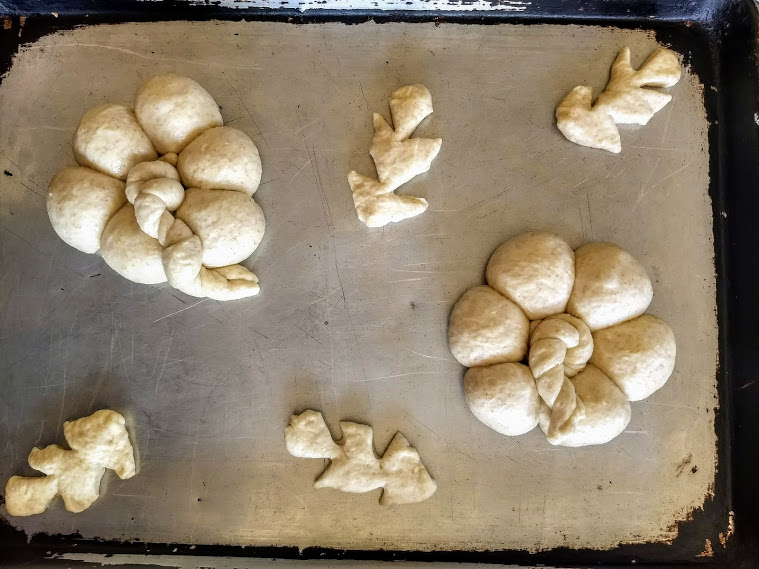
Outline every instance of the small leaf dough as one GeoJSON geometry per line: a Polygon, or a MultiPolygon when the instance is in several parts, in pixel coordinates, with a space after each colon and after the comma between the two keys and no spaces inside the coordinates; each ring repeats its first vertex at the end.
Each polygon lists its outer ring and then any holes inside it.
{"type": "Polygon", "coordinates": [[[489,366],[473,367],[466,372],[465,379],[465,392],[468,405],[473,414],[488,427],[504,435],[515,436],[529,432],[538,424],[540,400],[534,379],[528,367],[519,363],[503,363],[489,366]]]}
{"type": "Polygon", "coordinates": [[[409,138],[422,120],[433,112],[431,94],[424,85],[413,85],[399,88],[391,94],[390,105],[394,129],[377,112],[373,116],[375,133],[369,150],[375,164],[379,179],[375,180],[352,171],[348,176],[358,217],[369,227],[378,227],[418,215],[426,210],[428,203],[422,198],[395,195],[394,190],[418,175],[428,171],[432,162],[441,149],[442,139],[409,138]]]}
{"type": "Polygon", "coordinates": [[[643,314],[648,307],[653,297],[653,290],[651,282],[642,265],[630,254],[616,245],[609,243],[589,243],[575,250],[575,283],[567,307],[567,312],[583,320],[593,332],[625,321],[643,314]]]}
{"type": "Polygon", "coordinates": [[[545,403],[541,404],[540,426],[551,444],[574,447],[607,443],[622,433],[629,423],[631,416],[630,403],[613,381],[592,365],[587,365],[584,370],[571,380],[578,398],[583,402],[584,411],[570,430],[566,429],[552,436],[548,433],[551,419],[551,411],[545,403]]]}
{"type": "Polygon", "coordinates": [[[140,124],[152,141],[160,154],[178,153],[198,135],[209,128],[221,126],[223,122],[218,106],[211,95],[201,86],[189,77],[173,74],[165,74],[154,77],[143,84],[136,95],[135,104],[135,114],[140,124]]]}
{"type": "Polygon", "coordinates": [[[124,190],[124,182],[86,167],[65,168],[55,175],[48,186],[47,210],[52,226],[61,239],[69,245],[86,253],[95,253],[100,249],[102,233],[112,215],[121,208],[126,201],[124,190]]]}
{"type": "Polygon", "coordinates": [[[157,239],[150,237],[141,230],[135,217],[135,210],[133,206],[127,203],[111,218],[103,233],[102,238],[101,254],[106,263],[115,271],[124,277],[136,283],[149,284],[158,284],[167,280],[162,261],[163,248],[157,239]]]}
{"type": "Polygon", "coordinates": [[[638,70],[633,69],[630,62],[630,50],[625,46],[619,53],[612,67],[610,80],[605,89],[598,97],[596,104],[592,106],[592,88],[585,86],[575,87],[559,104],[556,110],[557,126],[567,139],[579,145],[603,149],[615,153],[621,152],[621,141],[616,124],[633,124],[644,125],[671,100],[671,95],[659,91],[653,88],[670,87],[678,83],[681,73],[681,66],[676,52],[662,48],[655,50],[638,70]]]}
{"type": "Polygon", "coordinates": [[[217,127],[205,131],[192,141],[179,155],[178,168],[185,186],[191,188],[240,191],[251,198],[256,191],[261,181],[262,167],[258,149],[250,138],[240,130],[230,127],[217,127]]]}
{"type": "Polygon", "coordinates": [[[56,445],[51,445],[43,449],[33,448],[28,459],[31,467],[44,473],[46,477],[31,477],[13,476],[8,480],[5,491],[5,505],[9,514],[15,516],[27,516],[44,512],[56,496],[60,494],[68,511],[76,513],[87,509],[99,496],[100,482],[106,468],[114,470],[121,479],[131,478],[135,473],[135,464],[133,451],[123,416],[113,410],[99,410],[90,416],[64,423],[64,435],[72,450],[66,450],[56,445]]]}
{"type": "Polygon", "coordinates": [[[663,386],[673,372],[676,356],[676,346],[674,334],[669,326],[665,322],[653,315],[645,314],[636,318],[596,332],[592,335],[595,346],[590,362],[601,370],[616,383],[630,401],[638,401],[646,398],[663,386]]]}
{"type": "Polygon", "coordinates": [[[452,355],[463,365],[468,367],[520,361],[526,354],[529,329],[529,321],[518,306],[488,286],[476,286],[466,291],[455,305],[451,313],[449,324],[449,344],[452,355]]]}
{"type": "Polygon", "coordinates": [[[89,167],[106,174],[124,180],[132,167],[141,162],[157,159],[157,153],[152,143],[138,122],[132,109],[123,105],[105,104],[90,109],[81,119],[73,139],[73,148],[74,156],[78,164],[89,167]]]}
{"type": "Polygon", "coordinates": [[[203,249],[203,265],[209,268],[221,267],[238,263],[248,258],[256,249],[263,238],[265,227],[264,215],[258,204],[242,192],[225,190],[202,190],[194,187],[185,192],[185,198],[175,215],[187,224],[195,235],[199,235],[203,249]]]}
{"type": "Polygon", "coordinates": [[[528,232],[508,240],[496,249],[488,263],[486,273],[488,284],[496,290],[517,304],[525,313],[530,320],[540,319],[550,315],[564,312],[571,292],[575,277],[574,255],[568,244],[559,237],[548,233],[528,232]]]}
{"type": "Polygon", "coordinates": [[[364,493],[380,488],[385,488],[379,502],[383,505],[405,504],[420,502],[430,497],[438,487],[422,463],[418,453],[401,433],[396,433],[382,458],[376,457],[373,446],[373,432],[370,426],[347,422],[339,423],[344,437],[338,444],[334,442],[321,414],[310,410],[291,417],[290,424],[285,430],[285,441],[288,452],[295,457],[330,459],[330,464],[314,484],[314,488],[332,488],[351,493],[364,493]]]}

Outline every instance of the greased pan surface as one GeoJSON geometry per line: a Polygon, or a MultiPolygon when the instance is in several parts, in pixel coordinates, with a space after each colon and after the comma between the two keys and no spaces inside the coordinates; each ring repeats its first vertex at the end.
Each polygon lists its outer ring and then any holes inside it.
{"type": "Polygon", "coordinates": [[[671,103],[644,128],[621,127],[623,152],[615,155],[570,144],[554,127],[555,104],[578,83],[602,89],[617,51],[627,44],[637,65],[658,45],[652,32],[588,26],[365,23],[358,25],[209,21],[96,25],[53,34],[22,47],[0,88],[0,159],[9,175],[1,176],[3,313],[1,328],[3,430],[7,443],[0,452],[0,481],[15,473],[32,474],[24,459],[31,446],[62,442],[60,424],[106,405],[127,413],[139,454],[139,476],[124,482],[108,474],[101,499],[83,515],[70,515],[59,504],[42,516],[7,521],[25,533],[76,534],[84,538],[184,544],[413,551],[595,549],[674,539],[680,523],[710,500],[715,483],[718,338],[715,255],[708,127],[702,80],[686,67],[671,103]],[[575,247],[590,241],[615,241],[641,260],[655,283],[651,312],[670,323],[678,340],[678,363],[668,385],[645,401],[635,403],[628,431],[607,445],[580,449],[552,448],[538,430],[518,438],[501,437],[474,419],[463,399],[463,371],[447,350],[446,323],[452,305],[466,288],[482,282],[488,255],[505,239],[530,229],[554,231],[575,247]],[[220,104],[225,122],[250,134],[261,154],[265,175],[256,197],[268,219],[265,240],[247,264],[260,276],[261,295],[231,304],[191,298],[164,286],[135,285],[116,275],[98,257],[80,254],[57,239],[44,213],[46,183],[58,169],[73,164],[69,139],[86,109],[105,102],[130,103],[142,80],[168,70],[189,75],[206,87],[220,104]],[[282,435],[291,411],[320,409],[337,436],[339,419],[371,423],[380,453],[397,430],[405,433],[440,486],[432,499],[414,506],[379,508],[378,493],[356,496],[310,488],[323,464],[289,457],[282,435]],[[416,134],[443,137],[443,148],[429,171],[399,191],[427,198],[431,206],[423,216],[381,229],[368,229],[356,219],[346,176],[351,168],[370,175],[371,113],[389,114],[387,98],[396,87],[420,81],[431,90],[435,111],[416,134]]]}

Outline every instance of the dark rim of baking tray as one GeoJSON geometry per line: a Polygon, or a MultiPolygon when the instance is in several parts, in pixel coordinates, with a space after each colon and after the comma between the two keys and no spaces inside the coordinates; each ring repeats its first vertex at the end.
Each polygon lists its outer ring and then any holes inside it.
{"type": "MultiPolygon", "coordinates": [[[[561,548],[534,553],[518,550],[490,551],[365,551],[283,547],[251,547],[123,542],[82,538],[78,535],[35,535],[30,537],[0,519],[0,564],[29,564],[59,553],[75,553],[227,556],[268,558],[396,560],[536,564],[571,566],[644,566],[758,567],[759,558],[759,382],[755,372],[759,350],[759,271],[754,259],[759,241],[759,194],[753,185],[759,180],[757,37],[757,10],[753,0],[537,0],[521,12],[307,11],[253,8],[235,9],[209,5],[190,5],[183,1],[145,2],[137,0],[0,0],[0,76],[7,72],[19,47],[47,34],[87,24],[171,20],[262,20],[304,23],[335,21],[348,23],[409,21],[484,24],[511,23],[530,24],[547,23],[600,25],[654,30],[658,40],[681,52],[705,86],[705,102],[709,123],[710,187],[713,209],[719,338],[718,400],[714,408],[718,448],[717,474],[712,496],[677,525],[677,537],[670,543],[623,544],[607,551],[561,548]],[[709,540],[713,556],[701,556],[709,540]]],[[[73,566],[71,561],[56,560],[49,563],[73,566]]]]}

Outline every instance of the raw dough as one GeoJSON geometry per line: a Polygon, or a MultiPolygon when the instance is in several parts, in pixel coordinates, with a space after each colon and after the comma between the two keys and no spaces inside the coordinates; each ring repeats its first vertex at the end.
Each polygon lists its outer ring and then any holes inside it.
{"type": "Polygon", "coordinates": [[[482,422],[502,434],[515,435],[529,431],[539,405],[540,424],[550,443],[572,446],[606,443],[623,431],[630,418],[629,401],[643,399],[662,386],[673,372],[676,349],[674,335],[666,324],[654,316],[642,315],[652,299],[653,288],[642,266],[629,253],[610,243],[590,243],[573,252],[560,237],[544,233],[525,233],[502,244],[491,257],[486,273],[490,286],[478,286],[466,291],[454,306],[450,316],[449,339],[451,352],[460,363],[470,367],[465,376],[465,393],[470,410],[482,422]],[[520,363],[524,356],[524,333],[529,336],[528,369],[520,363]]]}
{"type": "Polygon", "coordinates": [[[550,409],[544,403],[541,407],[540,426],[551,444],[574,447],[607,443],[622,433],[629,423],[631,416],[630,404],[622,392],[613,381],[592,365],[587,365],[584,370],[571,380],[577,395],[583,404],[583,413],[571,427],[553,436],[549,435],[551,415],[550,409]]]}
{"type": "Polygon", "coordinates": [[[394,190],[418,175],[428,171],[432,162],[441,148],[442,139],[409,138],[422,120],[433,112],[431,94],[424,85],[411,85],[399,89],[392,93],[390,101],[391,112],[394,129],[377,112],[373,116],[375,132],[370,149],[370,153],[375,163],[378,179],[372,179],[352,171],[348,176],[358,217],[369,227],[378,227],[418,215],[426,210],[428,203],[422,198],[395,195],[394,190]]]}
{"type": "Polygon", "coordinates": [[[178,153],[198,135],[209,128],[221,126],[223,122],[218,106],[210,94],[196,82],[188,77],[172,74],[163,74],[150,79],[140,87],[135,100],[135,114],[140,124],[152,141],[160,154],[178,153]]]}
{"type": "Polygon", "coordinates": [[[152,143],[139,124],[132,109],[124,105],[104,104],[89,110],[81,119],[73,139],[73,152],[77,163],[125,181],[130,169],[138,163],[157,159],[157,154],[152,143]]]}
{"type": "Polygon", "coordinates": [[[462,364],[469,367],[499,363],[520,361],[526,354],[529,325],[529,321],[517,305],[488,286],[476,286],[466,291],[455,305],[451,313],[449,324],[449,344],[452,355],[462,364]]]}
{"type": "Polygon", "coordinates": [[[497,248],[488,262],[486,276],[489,285],[514,302],[522,309],[530,320],[540,319],[550,315],[564,312],[571,292],[575,276],[574,271],[574,255],[568,244],[559,237],[548,233],[528,232],[507,241],[497,248]]]}
{"type": "Polygon", "coordinates": [[[259,293],[258,277],[238,263],[251,255],[262,239],[265,223],[261,208],[250,199],[260,182],[261,165],[256,146],[242,131],[223,127],[217,104],[203,88],[187,77],[169,74],[151,79],[142,86],[136,97],[136,114],[123,105],[102,105],[89,111],[81,121],[74,140],[76,158],[127,180],[126,185],[113,177],[85,167],[66,169],[52,179],[48,201],[49,217],[56,232],[69,244],[90,254],[100,250],[107,264],[123,276],[138,283],[159,283],[168,280],[172,286],[190,295],[221,300],[241,299],[259,293]],[[186,193],[176,166],[180,163],[187,182],[201,186],[186,193]],[[189,199],[175,220],[174,214],[188,195],[189,199]],[[159,158],[153,145],[165,154],[159,158]],[[182,151],[196,136],[198,140],[182,151]]]}
{"type": "Polygon", "coordinates": [[[653,315],[645,314],[632,320],[593,333],[595,348],[590,361],[616,383],[630,401],[638,401],[646,398],[663,386],[673,372],[676,355],[676,346],[674,334],[669,326],[665,322],[653,315]]]}
{"type": "Polygon", "coordinates": [[[134,207],[130,204],[126,204],[111,218],[103,233],[101,243],[101,254],[106,263],[115,271],[126,278],[136,283],[149,284],[163,283],[167,280],[162,261],[163,248],[157,240],[145,234],[140,228],[135,217],[134,207]]]}
{"type": "Polygon", "coordinates": [[[642,265],[631,255],[616,245],[609,243],[591,243],[581,247],[575,251],[575,283],[567,307],[567,312],[583,320],[593,332],[625,321],[643,314],[648,307],[653,297],[652,284],[642,265]]]}
{"type": "Polygon", "coordinates": [[[5,505],[9,514],[15,516],[27,516],[44,512],[56,496],[60,494],[68,511],[77,513],[87,509],[99,496],[100,482],[106,468],[114,470],[121,479],[131,478],[135,473],[135,464],[133,451],[123,416],[113,410],[99,410],[90,416],[64,423],[64,436],[72,450],[66,450],[56,445],[51,445],[43,449],[33,448],[28,460],[31,467],[48,475],[43,477],[29,477],[13,476],[8,480],[5,491],[5,505]]]}
{"type": "Polygon", "coordinates": [[[529,355],[528,359],[531,372],[535,379],[538,392],[545,403],[551,410],[550,422],[547,429],[548,441],[558,439],[562,435],[575,428],[576,422],[584,416],[584,404],[577,396],[571,378],[583,370],[593,351],[593,339],[590,331],[583,321],[566,314],[559,314],[540,321],[531,333],[529,355]]]}
{"type": "Polygon", "coordinates": [[[338,444],[334,442],[321,414],[310,410],[291,417],[290,424],[285,430],[285,441],[288,452],[295,457],[330,459],[330,464],[314,483],[314,488],[332,488],[351,493],[364,493],[380,488],[385,488],[379,502],[383,505],[407,504],[424,501],[436,491],[437,485],[425,468],[418,453],[401,433],[396,434],[382,457],[378,458],[374,452],[372,427],[349,422],[340,422],[343,437],[338,444]]]}
{"type": "Polygon", "coordinates": [[[678,83],[681,73],[681,67],[677,53],[663,48],[656,49],[638,70],[633,69],[630,62],[630,50],[625,46],[618,55],[612,67],[610,80],[605,89],[598,97],[596,104],[592,106],[592,88],[585,86],[575,87],[559,104],[556,110],[557,126],[567,139],[580,145],[603,149],[616,153],[621,152],[621,141],[616,124],[635,124],[644,125],[672,99],[670,95],[648,87],[670,87],[678,83]]]}
{"type": "Polygon", "coordinates": [[[161,160],[138,164],[130,171],[127,179],[126,192],[127,199],[135,206],[135,216],[140,229],[149,236],[157,239],[162,245],[166,245],[166,235],[174,222],[174,218],[171,212],[175,211],[183,201],[185,193],[184,188],[179,181],[180,177],[176,168],[161,160]]]}
{"type": "Polygon", "coordinates": [[[257,203],[241,192],[224,190],[202,190],[195,187],[185,191],[185,198],[175,215],[187,224],[195,235],[199,235],[203,248],[202,264],[210,268],[221,267],[237,263],[249,257],[255,250],[263,238],[265,227],[265,221],[262,210],[257,203]]]}
{"type": "Polygon", "coordinates": [[[126,201],[124,193],[124,182],[86,167],[71,167],[58,172],[50,182],[47,203],[47,210],[53,228],[63,241],[75,248],[86,253],[95,253],[100,249],[102,232],[112,215],[119,210],[126,201]]]}
{"type": "Polygon", "coordinates": [[[200,239],[183,221],[176,219],[166,237],[166,248],[163,254],[163,264],[166,276],[173,287],[192,296],[203,297],[224,301],[238,299],[256,295],[260,290],[256,275],[241,265],[233,265],[211,269],[202,265],[203,247],[200,239]]]}
{"type": "Polygon", "coordinates": [[[466,372],[465,379],[465,392],[468,405],[473,414],[487,426],[502,434],[512,436],[520,435],[530,431],[538,424],[540,401],[534,379],[528,367],[519,363],[503,363],[489,366],[473,367],[466,372]]]}
{"type": "Polygon", "coordinates": [[[260,184],[262,169],[258,149],[250,138],[240,130],[229,127],[217,127],[205,131],[192,141],[179,155],[178,168],[185,186],[191,188],[222,190],[236,190],[244,193],[251,198],[260,184]]]}

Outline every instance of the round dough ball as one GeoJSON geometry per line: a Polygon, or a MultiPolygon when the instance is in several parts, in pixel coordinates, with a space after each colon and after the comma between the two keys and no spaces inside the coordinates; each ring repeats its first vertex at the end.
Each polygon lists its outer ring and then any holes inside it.
{"type": "Polygon", "coordinates": [[[133,206],[127,203],[112,217],[105,229],[102,239],[101,254],[107,264],[119,274],[131,281],[144,284],[155,284],[167,281],[163,267],[162,258],[163,248],[157,240],[145,234],[140,228],[136,220],[133,206]]]}
{"type": "Polygon", "coordinates": [[[178,162],[178,168],[185,186],[206,189],[236,190],[252,196],[260,184],[262,168],[258,150],[252,140],[240,130],[229,127],[217,127],[204,132],[197,137],[181,152],[178,162]]]}
{"type": "Polygon", "coordinates": [[[482,285],[471,288],[465,292],[452,309],[449,324],[449,345],[452,354],[458,362],[467,367],[480,366],[506,362],[516,362],[522,360],[526,354],[529,328],[529,321],[518,306],[488,286],[482,285]]]}
{"type": "Polygon", "coordinates": [[[178,153],[190,142],[204,130],[222,125],[223,121],[217,104],[209,93],[195,81],[187,77],[174,74],[164,74],[150,79],[140,87],[135,100],[135,113],[140,124],[152,141],[160,154],[178,153]]]}
{"type": "Polygon", "coordinates": [[[73,167],[62,170],[54,176],[49,185],[47,203],[47,210],[52,226],[61,239],[69,245],[86,253],[96,253],[100,248],[102,234],[111,216],[119,210],[126,201],[124,182],[86,167],[73,167]]]}
{"type": "Polygon", "coordinates": [[[676,344],[674,334],[669,326],[662,320],[652,315],[644,315],[609,328],[597,331],[593,335],[595,346],[590,362],[612,379],[631,402],[644,399],[664,385],[673,371],[676,357],[676,344]]]}
{"type": "Polygon", "coordinates": [[[203,249],[203,265],[209,268],[220,267],[238,263],[249,257],[256,249],[264,235],[265,223],[263,212],[257,203],[244,194],[236,191],[218,190],[206,190],[191,188],[185,192],[185,199],[175,215],[187,224],[193,232],[201,238],[203,249]]]}
{"type": "Polygon", "coordinates": [[[551,315],[564,312],[571,292],[575,276],[574,255],[568,244],[558,236],[546,233],[529,232],[520,235],[503,243],[493,254],[488,263],[486,274],[488,284],[496,290],[517,304],[531,321],[551,315]]]}
{"type": "Polygon", "coordinates": [[[540,400],[534,379],[528,367],[519,363],[503,363],[485,367],[474,367],[468,370],[465,376],[465,392],[468,405],[473,414],[488,427],[504,435],[515,436],[530,432],[538,423],[540,400]]]}
{"type": "Polygon", "coordinates": [[[132,109],[123,105],[105,104],[90,109],[82,118],[74,135],[73,144],[74,156],[78,164],[89,167],[125,181],[129,170],[138,163],[154,160],[158,157],[152,143],[139,124],[132,109]]]}
{"type": "Polygon", "coordinates": [[[592,331],[612,326],[643,314],[651,302],[653,295],[652,284],[642,265],[631,255],[616,245],[609,243],[590,243],[579,248],[575,253],[575,283],[567,307],[567,312],[582,319],[592,331]]]}
{"type": "MultiPolygon", "coordinates": [[[[548,439],[551,444],[574,447],[603,444],[609,442],[624,431],[631,419],[631,409],[629,401],[615,383],[596,367],[588,364],[584,370],[572,379],[577,395],[583,402],[585,409],[585,416],[577,422],[574,429],[553,439],[548,439]]],[[[550,420],[550,409],[543,403],[540,410],[540,428],[547,434],[550,420]]]]}

